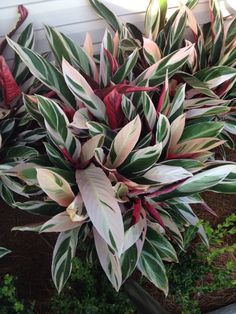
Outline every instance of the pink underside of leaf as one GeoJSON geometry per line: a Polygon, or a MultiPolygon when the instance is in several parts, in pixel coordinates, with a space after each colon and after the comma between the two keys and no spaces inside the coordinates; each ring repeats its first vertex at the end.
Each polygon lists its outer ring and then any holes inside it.
{"type": "Polygon", "coordinates": [[[109,62],[111,69],[113,75],[117,70],[119,65],[118,64],[116,60],[113,56],[108,50],[104,48],[104,51],[107,58],[109,62]]]}
{"type": "Polygon", "coordinates": [[[77,164],[70,155],[66,148],[59,147],[60,150],[64,156],[70,163],[74,168],[77,168],[78,165],[77,164]]]}
{"type": "Polygon", "coordinates": [[[106,107],[107,116],[108,116],[109,125],[114,129],[118,128],[121,126],[124,119],[124,115],[122,110],[121,107],[122,96],[118,93],[116,89],[113,89],[109,94],[105,96],[104,100],[103,100],[106,107]]]}
{"type": "Polygon", "coordinates": [[[177,189],[186,179],[182,180],[177,183],[175,183],[169,186],[168,187],[158,191],[152,193],[148,195],[148,199],[149,198],[157,197],[162,195],[167,194],[177,189]]]}
{"type": "Polygon", "coordinates": [[[55,97],[57,95],[55,91],[50,91],[42,95],[45,96],[43,97],[50,98],[55,97]]]}
{"type": "Polygon", "coordinates": [[[21,94],[21,91],[14,78],[3,56],[0,56],[0,84],[2,88],[3,92],[4,101],[5,105],[9,107],[13,101],[14,100],[21,94]]]}
{"type": "Polygon", "coordinates": [[[140,218],[140,215],[142,207],[141,203],[141,199],[136,199],[134,203],[134,209],[132,215],[133,219],[132,223],[133,221],[133,225],[139,222],[140,218]]]}
{"type": "Polygon", "coordinates": [[[151,204],[146,201],[145,200],[144,205],[146,209],[157,222],[164,228],[165,228],[165,225],[159,213],[151,204]]]}
{"type": "Polygon", "coordinates": [[[126,84],[117,84],[114,86],[110,86],[103,89],[94,89],[94,92],[98,97],[102,99],[107,95],[114,89],[116,89],[118,93],[123,94],[135,92],[146,91],[154,91],[159,89],[159,87],[152,87],[138,86],[134,86],[126,84]]]}
{"type": "Polygon", "coordinates": [[[172,153],[168,154],[167,158],[166,158],[167,160],[174,159],[191,159],[196,157],[200,154],[198,153],[192,153],[176,154],[170,154],[172,153]]]}
{"type": "Polygon", "coordinates": [[[63,108],[63,110],[70,122],[74,121],[73,120],[74,115],[76,111],[75,109],[69,108],[63,108]]]}
{"type": "Polygon", "coordinates": [[[157,105],[156,112],[159,113],[160,113],[163,106],[164,101],[166,92],[166,88],[165,85],[163,85],[160,97],[157,105]]]}
{"type": "Polygon", "coordinates": [[[219,97],[223,97],[228,88],[231,83],[232,85],[232,80],[228,80],[226,81],[219,86],[216,92],[216,93],[219,97]]]}

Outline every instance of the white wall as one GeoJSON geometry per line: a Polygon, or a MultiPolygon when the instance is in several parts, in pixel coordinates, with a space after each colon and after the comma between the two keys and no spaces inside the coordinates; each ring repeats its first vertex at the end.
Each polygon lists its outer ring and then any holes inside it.
{"type": "MultiPolygon", "coordinates": [[[[4,0],[0,0],[0,41],[14,24],[17,18],[17,5],[24,4],[29,11],[29,15],[23,27],[28,23],[33,21],[36,37],[36,50],[40,52],[48,51],[49,49],[43,30],[43,24],[48,24],[57,27],[59,31],[64,33],[82,45],[87,31],[91,32],[93,40],[95,44],[95,49],[97,48],[102,38],[105,26],[104,21],[100,20],[91,7],[88,0],[4,0]]],[[[135,24],[142,29],[143,28],[144,12],[150,0],[102,0],[110,9],[124,20],[135,24]]],[[[193,12],[201,25],[209,20],[208,0],[199,0],[199,3],[193,12]]],[[[174,11],[178,4],[178,0],[169,0],[169,7],[168,16],[174,11]]],[[[6,54],[8,61],[12,61],[13,53],[10,49],[6,49],[6,54]]],[[[17,32],[18,34],[22,31],[22,26],[17,32]]]]}

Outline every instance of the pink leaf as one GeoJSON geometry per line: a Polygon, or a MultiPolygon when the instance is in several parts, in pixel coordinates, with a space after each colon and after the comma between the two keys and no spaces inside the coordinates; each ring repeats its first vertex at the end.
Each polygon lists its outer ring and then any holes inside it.
{"type": "Polygon", "coordinates": [[[134,203],[134,209],[132,214],[133,218],[133,224],[135,224],[139,222],[140,218],[141,209],[142,209],[141,199],[136,199],[134,203]]]}
{"type": "Polygon", "coordinates": [[[122,97],[120,93],[118,93],[116,89],[114,89],[107,95],[106,95],[103,101],[104,101],[108,118],[109,125],[114,129],[118,128],[121,126],[124,119],[124,115],[122,109],[121,110],[121,105],[122,97]]]}
{"type": "Polygon", "coordinates": [[[100,235],[106,242],[113,249],[120,255],[123,246],[124,238],[124,229],[122,217],[120,208],[118,203],[115,197],[114,191],[110,181],[102,169],[95,166],[91,164],[88,168],[81,170],[77,170],[76,175],[76,180],[86,209],[89,217],[91,221],[100,235]]]}
{"type": "Polygon", "coordinates": [[[70,187],[69,183],[62,177],[54,172],[47,169],[39,169],[38,167],[37,172],[37,178],[39,185],[44,192],[53,200],[59,204],[61,206],[67,207],[68,206],[72,203],[75,197],[73,192],[70,187]]]}
{"type": "Polygon", "coordinates": [[[164,228],[165,228],[165,225],[159,213],[151,204],[146,201],[145,201],[144,205],[146,209],[157,222],[164,228]]]}
{"type": "Polygon", "coordinates": [[[4,101],[5,105],[9,107],[14,100],[21,95],[21,91],[14,78],[4,58],[5,57],[0,56],[0,85],[2,86],[4,101]]]}
{"type": "Polygon", "coordinates": [[[118,68],[118,64],[116,60],[113,56],[108,50],[104,48],[104,51],[107,58],[109,62],[111,69],[113,75],[117,70],[118,68]]]}

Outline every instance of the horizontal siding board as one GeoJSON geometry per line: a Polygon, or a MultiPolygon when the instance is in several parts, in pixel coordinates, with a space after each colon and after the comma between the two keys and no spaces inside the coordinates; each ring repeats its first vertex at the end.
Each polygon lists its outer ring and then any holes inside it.
{"type": "MultiPolygon", "coordinates": [[[[59,30],[77,42],[82,46],[86,32],[90,31],[95,45],[95,51],[99,52],[99,45],[103,36],[106,23],[98,17],[90,6],[88,0],[43,0],[24,0],[20,1],[16,0],[9,0],[7,1],[0,1],[0,41],[14,24],[17,16],[16,12],[18,4],[23,3],[29,11],[29,16],[24,24],[18,31],[14,38],[16,40],[20,33],[27,23],[32,22],[34,26],[36,38],[36,50],[41,53],[50,50],[44,35],[43,24],[54,26],[59,30]]],[[[124,21],[133,23],[143,30],[144,18],[144,12],[149,0],[104,0],[103,2],[124,21]]],[[[194,10],[194,14],[200,24],[206,23],[209,19],[209,15],[208,0],[200,0],[194,10]]],[[[169,0],[169,8],[168,13],[169,17],[175,11],[177,4],[177,0],[169,0]]],[[[13,51],[8,47],[5,54],[8,60],[13,59],[13,51]]]]}
{"type": "MultiPolygon", "coordinates": [[[[29,15],[27,21],[28,23],[33,22],[36,30],[42,28],[42,24],[48,24],[56,26],[60,26],[63,24],[70,24],[99,19],[90,6],[88,0],[55,0],[39,2],[40,1],[28,1],[24,0],[23,2],[29,11],[29,15]]],[[[120,16],[133,13],[144,12],[149,0],[119,0],[121,1],[113,0],[102,1],[114,12],[120,16]]],[[[16,6],[8,6],[4,7],[1,8],[0,21],[0,36],[5,35],[14,24],[17,18],[16,10],[16,6]]],[[[177,6],[176,1],[173,0],[169,2],[169,8],[173,8],[177,6]]],[[[199,6],[203,3],[207,3],[206,0],[202,0],[199,5],[199,6]]],[[[20,1],[9,1],[6,3],[12,2],[12,4],[20,1]]]]}
{"type": "MultiPolygon", "coordinates": [[[[96,43],[96,47],[95,51],[98,52],[98,45],[102,40],[106,24],[103,20],[97,20],[99,21],[94,21],[77,24],[62,26],[56,28],[61,32],[65,34],[80,45],[82,46],[87,32],[90,31],[94,43],[96,43]]],[[[45,35],[44,30],[35,31],[36,41],[35,50],[41,53],[50,50],[47,40],[45,39],[45,35]]],[[[143,30],[143,25],[144,13],[140,13],[138,14],[133,14],[126,17],[126,21],[133,23],[143,30]]],[[[9,59],[13,58],[13,51],[9,46],[4,53],[5,57],[6,55],[8,60],[9,59]]],[[[13,38],[17,39],[18,35],[13,38]]],[[[123,15],[123,21],[125,18],[123,15]]]]}

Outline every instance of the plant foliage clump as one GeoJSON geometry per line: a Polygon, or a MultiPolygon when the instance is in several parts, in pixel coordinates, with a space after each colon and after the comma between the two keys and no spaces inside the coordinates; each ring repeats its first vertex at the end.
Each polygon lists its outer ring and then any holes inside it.
{"type": "MultiPolygon", "coordinates": [[[[42,147],[36,150],[38,156],[27,156],[27,160],[13,162],[5,161],[1,175],[16,181],[21,187],[13,189],[15,193],[31,198],[24,201],[13,201],[11,205],[30,213],[43,216],[41,223],[15,228],[15,230],[59,233],[52,259],[52,277],[57,290],[61,292],[71,273],[73,259],[76,254],[78,240],[86,241],[89,256],[93,261],[98,259],[109,280],[117,291],[125,281],[137,269],[167,295],[168,281],[165,262],[177,262],[176,246],[184,250],[183,232],[190,226],[194,226],[207,246],[208,240],[205,232],[192,208],[194,204],[213,213],[201,197],[201,192],[209,190],[218,193],[236,193],[236,167],[234,163],[215,159],[215,150],[226,142],[221,136],[225,129],[224,119],[216,119],[216,112],[197,118],[185,103],[197,102],[202,94],[217,102],[219,98],[214,91],[222,83],[217,71],[202,75],[207,79],[202,83],[199,76],[188,72],[194,56],[194,45],[180,39],[175,46],[176,32],[171,26],[180,27],[184,18],[192,22],[190,10],[197,1],[190,1],[165,24],[165,8],[160,8],[156,21],[159,25],[154,39],[148,39],[133,25],[125,25],[107,8],[100,1],[92,0],[91,4],[102,17],[106,18],[116,32],[105,31],[98,60],[94,56],[91,38],[87,36],[83,48],[66,36],[50,26],[44,28],[56,62],[50,62],[25,44],[17,43],[8,38],[8,42],[25,66],[51,92],[46,95],[23,94],[24,108],[35,124],[46,136],[42,147]],[[169,47],[158,47],[158,42],[169,44],[169,47]],[[164,39],[170,33],[169,41],[164,39]]],[[[149,38],[153,31],[152,17],[149,13],[153,0],[147,10],[145,23],[149,38]]],[[[235,69],[228,70],[226,77],[233,81],[235,77],[235,69]]],[[[221,112],[228,112],[229,108],[223,107],[221,112]]],[[[210,100],[201,98],[200,103],[210,100]]]]}

